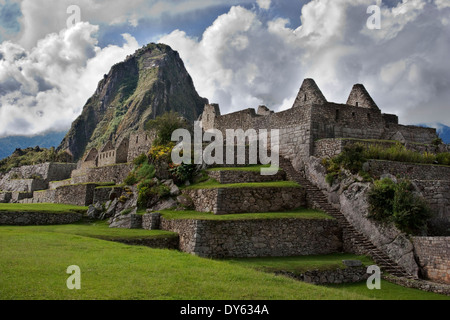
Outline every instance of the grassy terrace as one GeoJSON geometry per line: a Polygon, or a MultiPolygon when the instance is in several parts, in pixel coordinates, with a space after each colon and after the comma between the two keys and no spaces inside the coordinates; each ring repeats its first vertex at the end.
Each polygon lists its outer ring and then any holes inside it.
{"type": "Polygon", "coordinates": [[[194,211],[178,211],[164,210],[160,212],[165,219],[172,220],[182,219],[203,220],[221,220],[225,221],[236,220],[244,220],[267,219],[335,219],[321,211],[309,209],[301,208],[300,209],[283,212],[261,213],[234,214],[226,215],[215,215],[212,213],[206,213],[194,211]]]}
{"type": "Polygon", "coordinates": [[[381,290],[368,290],[364,283],[324,287],[307,284],[282,276],[275,276],[272,272],[276,270],[290,270],[296,272],[311,268],[324,269],[337,267],[341,259],[358,258],[367,264],[371,261],[365,257],[355,257],[351,255],[340,255],[305,257],[220,260],[203,259],[179,251],[152,249],[140,246],[133,246],[102,240],[119,236],[123,238],[153,236],[165,236],[151,231],[109,229],[104,222],[89,224],[78,224],[63,226],[19,227],[0,227],[0,242],[2,246],[0,265],[2,272],[0,279],[0,300],[87,300],[91,299],[116,300],[243,300],[322,300],[411,299],[415,300],[436,299],[450,299],[450,297],[405,288],[382,281],[381,290]],[[78,265],[81,270],[81,290],[68,290],[65,283],[69,276],[65,270],[71,265],[78,265]]]}
{"type": "Polygon", "coordinates": [[[200,189],[205,189],[228,188],[290,188],[302,188],[298,183],[291,181],[264,182],[262,183],[248,183],[226,184],[219,184],[215,179],[211,179],[194,185],[183,188],[187,190],[200,189]]]}
{"type": "Polygon", "coordinates": [[[223,167],[211,168],[206,171],[212,172],[221,171],[235,171],[254,172],[259,172],[264,168],[270,168],[270,165],[248,165],[250,166],[240,167],[223,167]]]}
{"type": "MultiPolygon", "coordinates": [[[[75,300],[97,299],[166,300],[178,299],[187,300],[255,300],[352,299],[367,299],[364,295],[349,293],[342,290],[313,286],[284,277],[276,276],[226,262],[200,258],[176,251],[152,249],[146,247],[126,245],[94,238],[79,233],[89,232],[83,225],[53,227],[0,227],[0,240],[2,244],[0,288],[0,299],[75,300]],[[71,265],[78,265],[81,270],[81,290],[68,290],[65,283],[69,276],[65,270],[71,265]]],[[[96,229],[102,227],[90,226],[96,229]]]]}
{"type": "Polygon", "coordinates": [[[66,213],[70,212],[81,213],[86,213],[88,207],[60,204],[12,204],[9,203],[5,204],[0,204],[0,212],[31,212],[54,213],[66,213]]]}
{"type": "Polygon", "coordinates": [[[369,266],[375,263],[367,256],[359,256],[351,254],[331,254],[329,255],[310,256],[288,257],[264,258],[253,258],[231,259],[227,259],[229,262],[237,265],[249,267],[259,271],[270,272],[284,271],[296,274],[301,274],[309,270],[325,270],[344,269],[345,267],[341,260],[360,260],[365,266],[369,266]]]}
{"type": "MultiPolygon", "coordinates": [[[[109,225],[107,221],[99,221],[97,222],[84,222],[68,225],[42,226],[33,226],[23,227],[23,229],[29,232],[37,232],[56,233],[74,235],[110,241],[129,240],[141,240],[176,236],[175,233],[157,230],[152,231],[141,229],[123,229],[109,228],[109,225]]],[[[15,230],[15,227],[9,227],[0,227],[0,230],[4,231],[9,230],[15,230]]]]}

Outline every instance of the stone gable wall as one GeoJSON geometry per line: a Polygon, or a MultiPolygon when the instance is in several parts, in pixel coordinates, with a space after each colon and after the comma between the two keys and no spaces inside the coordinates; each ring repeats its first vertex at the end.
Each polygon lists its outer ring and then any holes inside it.
{"type": "Polygon", "coordinates": [[[199,220],[168,220],[161,218],[161,230],[176,232],[180,235],[180,250],[203,257],[216,258],[257,257],[265,256],[269,257],[284,256],[313,255],[337,253],[342,251],[342,231],[335,220],[307,219],[243,220],[234,221],[199,220]]]}
{"type": "Polygon", "coordinates": [[[415,254],[423,275],[428,279],[445,283],[450,284],[450,237],[414,237],[413,240],[415,250],[415,254]]]}

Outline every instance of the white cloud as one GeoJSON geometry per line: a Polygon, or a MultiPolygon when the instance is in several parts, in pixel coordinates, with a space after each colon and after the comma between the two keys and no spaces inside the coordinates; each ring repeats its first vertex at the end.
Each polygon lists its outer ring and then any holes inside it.
{"type": "Polygon", "coordinates": [[[63,30],[59,33],[51,33],[39,41],[35,47],[28,51],[17,44],[10,42],[4,42],[0,44],[0,72],[0,136],[4,135],[23,134],[30,135],[50,130],[63,130],[68,128],[73,120],[79,115],[84,104],[93,93],[99,80],[113,65],[138,49],[138,42],[129,35],[123,35],[126,42],[122,47],[110,46],[102,49],[97,46],[97,40],[93,35],[98,31],[98,27],[85,23],[80,23],[72,28],[63,30]]]}
{"type": "MultiPolygon", "coordinates": [[[[21,9],[23,16],[21,19],[22,28],[21,32],[15,40],[28,50],[35,46],[37,41],[50,33],[57,32],[66,27],[66,22],[70,15],[67,12],[67,8],[72,5],[78,6],[81,10],[81,20],[95,25],[110,26],[123,24],[127,24],[133,27],[138,27],[140,19],[149,19],[160,20],[166,15],[171,16],[182,15],[216,6],[225,5],[231,5],[238,1],[222,0],[129,0],[126,1],[120,0],[21,0],[21,9]]],[[[242,0],[239,2],[250,2],[255,0],[242,0]]]]}
{"type": "Polygon", "coordinates": [[[271,4],[271,0],[257,0],[257,2],[258,6],[262,9],[268,10],[270,8],[271,4]]]}
{"type": "Polygon", "coordinates": [[[313,0],[303,6],[301,14],[302,25],[295,30],[288,27],[288,20],[280,18],[265,23],[254,11],[239,7],[232,7],[228,13],[221,16],[206,30],[201,39],[190,38],[182,31],[177,30],[162,37],[160,41],[168,44],[180,52],[200,94],[221,105],[222,111],[229,112],[264,104],[273,109],[286,109],[293,101],[304,78],[310,77],[314,78],[329,101],[345,103],[353,84],[363,82],[383,112],[399,114],[402,123],[444,122],[450,124],[449,92],[450,68],[448,61],[450,25],[446,22],[450,16],[450,8],[441,1],[431,2],[424,0],[415,0],[390,8],[382,6],[382,30],[369,30],[366,26],[368,6],[374,3],[370,0],[313,0]]]}

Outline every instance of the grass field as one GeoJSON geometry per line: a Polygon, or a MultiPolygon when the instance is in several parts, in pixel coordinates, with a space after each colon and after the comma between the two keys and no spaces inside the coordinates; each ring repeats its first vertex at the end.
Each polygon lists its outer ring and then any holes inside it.
{"type": "MultiPolygon", "coordinates": [[[[201,258],[177,251],[153,249],[147,247],[126,245],[113,241],[167,237],[174,237],[173,232],[120,229],[111,229],[106,222],[84,222],[78,224],[54,226],[32,226],[24,227],[0,226],[0,300],[364,300],[368,299],[391,300],[427,300],[450,299],[449,297],[406,288],[383,281],[381,290],[368,290],[365,283],[349,284],[334,286],[315,286],[273,274],[279,270],[288,271],[296,273],[311,269],[327,269],[341,267],[343,259],[360,259],[366,265],[373,263],[368,257],[349,255],[336,255],[296,257],[214,260],[201,258]],[[81,271],[81,290],[68,290],[66,283],[69,276],[66,272],[67,268],[73,265],[79,266],[81,271]]],[[[301,215],[301,212],[292,212],[293,215],[301,215]]],[[[177,212],[165,212],[168,216],[177,212]]],[[[214,216],[214,219],[221,218],[226,216],[214,216]]],[[[321,212],[310,212],[314,215],[321,212]]]]}
{"type": "Polygon", "coordinates": [[[366,299],[362,295],[341,290],[310,285],[283,277],[273,275],[223,261],[216,261],[200,258],[176,251],[152,249],[144,247],[126,245],[74,234],[74,227],[48,227],[0,227],[0,241],[2,248],[0,263],[0,299],[5,300],[17,299],[62,300],[82,299],[147,300],[219,300],[279,300],[366,299]],[[78,265],[81,270],[81,290],[67,290],[66,282],[69,276],[66,271],[70,265],[78,265]]]}

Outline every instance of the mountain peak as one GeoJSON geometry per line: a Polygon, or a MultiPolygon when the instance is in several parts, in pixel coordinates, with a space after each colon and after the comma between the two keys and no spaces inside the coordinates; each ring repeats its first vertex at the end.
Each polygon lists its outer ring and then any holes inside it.
{"type": "Polygon", "coordinates": [[[97,89],[94,94],[87,102],[80,117],[74,121],[70,130],[58,149],[67,151],[72,154],[75,160],[80,159],[86,151],[92,148],[99,148],[108,141],[118,141],[133,132],[143,130],[147,121],[170,111],[175,111],[190,121],[196,120],[203,111],[204,105],[208,103],[207,99],[201,98],[196,91],[192,79],[188,73],[178,53],[167,45],[151,43],[129,56],[122,62],[115,64],[99,83],[97,89]]]}

